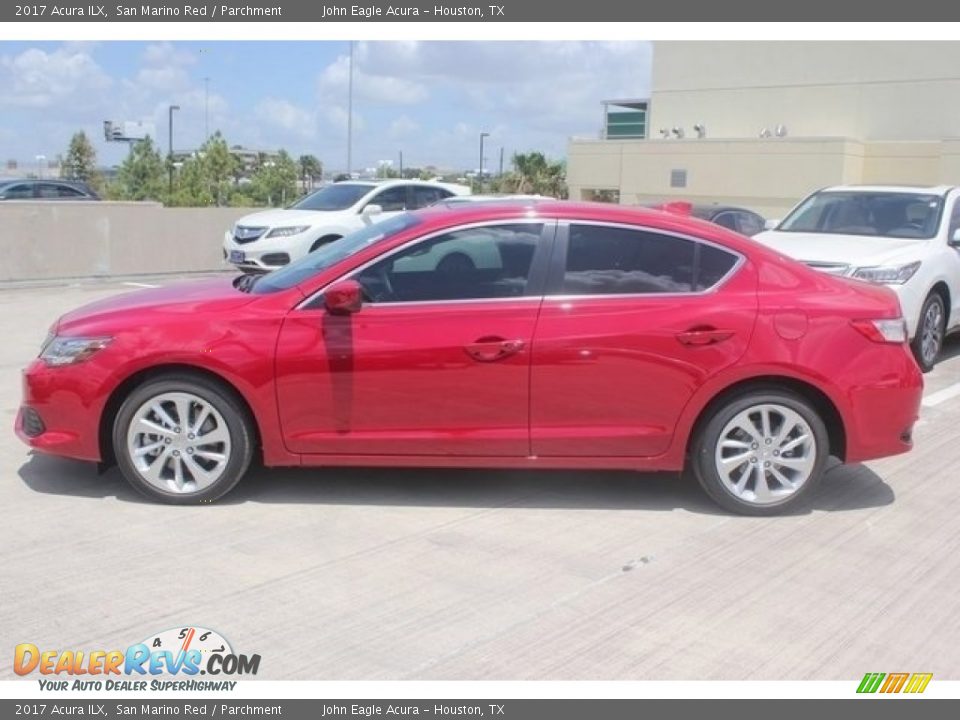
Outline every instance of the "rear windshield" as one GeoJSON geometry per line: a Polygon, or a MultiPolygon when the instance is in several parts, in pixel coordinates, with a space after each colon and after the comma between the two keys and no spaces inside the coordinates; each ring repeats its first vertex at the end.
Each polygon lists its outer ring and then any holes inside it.
{"type": "Polygon", "coordinates": [[[267,275],[260,277],[249,291],[254,294],[268,294],[291,288],[320,272],[374,244],[389,238],[422,222],[419,218],[409,213],[404,213],[371,225],[328,244],[309,254],[305,257],[267,275]]]}
{"type": "Polygon", "coordinates": [[[804,201],[781,223],[777,230],[787,232],[803,232],[901,238],[928,239],[936,234],[942,212],[943,198],[933,194],[886,192],[829,191],[817,193],[804,201]]]}
{"type": "Polygon", "coordinates": [[[290,209],[321,211],[330,211],[343,210],[349,208],[355,204],[374,187],[370,185],[351,183],[336,183],[325,187],[305,197],[292,205],[290,209]]]}

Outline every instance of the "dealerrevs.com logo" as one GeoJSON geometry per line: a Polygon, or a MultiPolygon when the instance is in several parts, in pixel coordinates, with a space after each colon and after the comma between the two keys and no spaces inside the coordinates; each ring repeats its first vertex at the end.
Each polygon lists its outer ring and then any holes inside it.
{"type": "Polygon", "coordinates": [[[866,673],[857,689],[857,693],[866,694],[880,693],[885,694],[918,694],[923,693],[933,676],[932,673],[866,673]]]}
{"type": "Polygon", "coordinates": [[[238,654],[224,637],[215,631],[200,627],[191,626],[169,629],[123,649],[65,650],[45,650],[32,643],[19,643],[14,650],[14,670],[18,675],[27,676],[37,673],[46,677],[38,678],[41,690],[59,691],[74,690],[140,691],[147,690],[233,690],[237,681],[222,679],[226,677],[257,675],[261,658],[259,654],[238,654]],[[196,676],[208,676],[202,681],[196,676]]]}

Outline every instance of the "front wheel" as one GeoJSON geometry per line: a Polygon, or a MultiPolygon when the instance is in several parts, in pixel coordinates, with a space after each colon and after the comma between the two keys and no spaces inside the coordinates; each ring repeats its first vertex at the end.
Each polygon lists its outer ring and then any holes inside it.
{"type": "Polygon", "coordinates": [[[753,391],[732,398],[715,409],[706,421],[693,444],[691,462],[698,481],[710,497],[727,510],[744,515],[775,515],[794,507],[812,492],[820,481],[829,452],[829,443],[826,428],[818,413],[805,399],[790,392],[770,389],[753,391]]]}
{"type": "Polygon", "coordinates": [[[946,319],[945,306],[941,295],[933,291],[926,299],[922,307],[919,321],[915,337],[911,344],[914,355],[923,372],[929,372],[933,368],[942,348],[945,333],[946,319]]]}
{"type": "Polygon", "coordinates": [[[118,464],[127,481],[141,493],[152,499],[171,504],[192,504],[213,501],[230,491],[245,473],[251,461],[253,444],[250,423],[234,398],[216,383],[203,378],[190,376],[168,376],[144,384],[133,391],[123,403],[114,422],[113,445],[118,464]]]}

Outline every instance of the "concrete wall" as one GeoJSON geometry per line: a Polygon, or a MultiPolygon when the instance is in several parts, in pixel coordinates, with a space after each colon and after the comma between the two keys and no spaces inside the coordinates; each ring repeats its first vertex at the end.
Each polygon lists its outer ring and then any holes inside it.
{"type": "Polygon", "coordinates": [[[654,44],[650,125],[650,138],[658,137],[660,128],[683,127],[689,137],[696,122],[706,124],[708,137],[757,137],[762,129],[785,125],[791,137],[846,137],[862,140],[934,140],[960,136],[960,42],[923,42],[658,42],[654,44]]]}
{"type": "Polygon", "coordinates": [[[800,199],[820,187],[839,184],[960,184],[960,140],[868,143],[839,138],[705,140],[600,141],[596,140],[573,140],[568,147],[568,181],[571,199],[589,199],[592,190],[619,190],[623,205],[682,199],[697,203],[727,203],[751,208],[769,217],[780,217],[800,199]],[[687,187],[671,187],[671,171],[686,170],[687,187]]]}
{"type": "Polygon", "coordinates": [[[253,211],[239,208],[165,208],[155,203],[86,202],[18,202],[0,201],[0,281],[31,280],[108,275],[124,275],[210,271],[226,268],[221,255],[224,231],[238,218],[253,211]]]}
{"type": "Polygon", "coordinates": [[[864,150],[862,144],[842,139],[790,140],[708,140],[596,141],[574,141],[569,145],[568,176],[571,198],[586,199],[592,189],[619,189],[621,204],[633,204],[678,199],[708,203],[717,202],[744,206],[771,217],[780,216],[806,194],[822,186],[860,181],[864,150]],[[686,188],[671,187],[671,173],[676,170],[686,170],[686,188]]]}

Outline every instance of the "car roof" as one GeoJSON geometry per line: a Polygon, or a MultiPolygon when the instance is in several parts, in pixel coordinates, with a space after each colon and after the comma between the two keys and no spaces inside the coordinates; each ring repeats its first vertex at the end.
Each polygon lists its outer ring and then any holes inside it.
{"type": "Polygon", "coordinates": [[[742,252],[755,251],[758,244],[745,237],[700,218],[639,206],[631,206],[607,203],[546,199],[532,199],[524,201],[493,201],[474,203],[439,203],[414,212],[428,224],[438,228],[466,223],[518,219],[555,219],[601,223],[621,223],[627,225],[639,225],[655,229],[686,234],[708,240],[718,240],[730,248],[742,252]]]}
{"type": "Polygon", "coordinates": [[[27,183],[43,183],[56,184],[68,186],[86,190],[89,187],[84,183],[80,181],[69,180],[58,178],[8,178],[4,179],[0,179],[0,185],[5,185],[27,183]]]}
{"type": "Polygon", "coordinates": [[[877,184],[873,185],[842,185],[827,187],[820,190],[820,192],[849,192],[882,193],[927,194],[945,195],[950,191],[954,189],[954,186],[948,185],[925,186],[921,185],[888,185],[877,184]]]}

